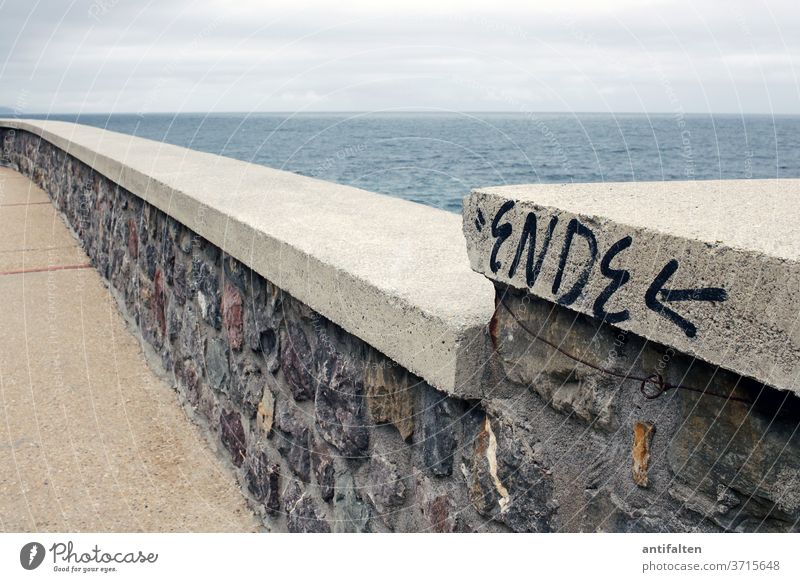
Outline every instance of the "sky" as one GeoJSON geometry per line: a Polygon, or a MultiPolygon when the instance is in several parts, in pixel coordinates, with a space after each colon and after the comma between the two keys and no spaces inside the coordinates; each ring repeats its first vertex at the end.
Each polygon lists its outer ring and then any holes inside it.
{"type": "Polygon", "coordinates": [[[795,1],[640,0],[520,2],[395,1],[217,0],[0,0],[0,106],[18,113],[114,113],[262,111],[446,111],[740,113],[800,114],[800,15],[795,1]]]}

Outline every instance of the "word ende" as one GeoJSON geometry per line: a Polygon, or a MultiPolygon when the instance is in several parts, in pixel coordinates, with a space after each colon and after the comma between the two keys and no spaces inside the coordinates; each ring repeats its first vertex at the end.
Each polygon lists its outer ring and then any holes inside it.
{"type": "MultiPolygon", "coordinates": [[[[634,242],[632,236],[625,236],[615,242],[600,256],[597,239],[593,231],[576,218],[572,218],[566,226],[551,290],[556,302],[564,306],[570,306],[581,296],[599,258],[600,274],[609,281],[593,301],[593,316],[611,324],[625,322],[631,318],[630,312],[627,308],[609,313],[606,309],[607,303],[618,290],[629,282],[631,276],[629,270],[612,267],[613,260],[632,246],[634,242]],[[588,251],[588,258],[569,289],[564,283],[565,270],[571,253],[576,244],[584,244],[588,251]]],[[[545,258],[553,245],[553,236],[559,224],[559,216],[552,216],[547,224],[541,244],[537,245],[537,230],[539,218],[535,212],[528,212],[517,239],[513,238],[515,228],[511,221],[505,220],[506,214],[516,206],[514,200],[507,200],[496,212],[491,222],[491,235],[494,240],[488,267],[495,275],[503,268],[510,279],[514,278],[519,270],[524,268],[525,280],[528,288],[532,288],[540,274],[545,258]],[[502,265],[497,256],[503,244],[517,244],[510,265],[502,265]]],[[[666,286],[679,267],[677,259],[670,259],[653,279],[643,297],[646,307],[679,327],[687,337],[692,338],[698,334],[696,325],[668,307],[666,303],[687,301],[724,302],[729,296],[723,288],[713,287],[678,289],[670,289],[666,286]]],[[[478,231],[482,230],[486,222],[482,212],[478,210],[475,225],[478,231]]]]}

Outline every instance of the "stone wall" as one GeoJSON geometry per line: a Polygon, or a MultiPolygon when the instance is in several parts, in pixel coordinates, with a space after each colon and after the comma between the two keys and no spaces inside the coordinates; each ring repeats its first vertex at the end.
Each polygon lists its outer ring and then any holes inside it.
{"type": "Polygon", "coordinates": [[[796,530],[800,511],[800,437],[796,434],[800,413],[796,398],[726,372],[545,301],[497,286],[498,309],[487,331],[496,349],[481,388],[481,401],[445,395],[311,309],[172,218],[37,136],[20,130],[0,129],[4,157],[49,193],[111,289],[160,370],[169,376],[187,409],[226,455],[250,503],[269,531],[645,531],[796,530]],[[670,380],[748,398],[750,404],[677,389],[654,401],[642,398],[637,381],[619,379],[572,360],[525,333],[520,322],[585,360],[627,374],[661,373],[670,380]]]}
{"type": "MultiPolygon", "coordinates": [[[[797,531],[800,512],[800,403],[795,395],[760,384],[619,329],[515,290],[498,287],[499,307],[491,327],[502,374],[514,389],[485,404],[490,417],[503,419],[506,410],[516,411],[514,423],[527,428],[524,434],[541,449],[541,462],[563,486],[559,499],[560,529],[597,529],[615,531],[717,531],[797,531]],[[693,389],[671,389],[652,401],[641,395],[641,381],[619,377],[643,378],[660,373],[667,383],[693,389]],[[520,323],[570,356],[556,350],[522,330],[520,323]]],[[[656,385],[646,384],[648,392],[656,385]]]]}

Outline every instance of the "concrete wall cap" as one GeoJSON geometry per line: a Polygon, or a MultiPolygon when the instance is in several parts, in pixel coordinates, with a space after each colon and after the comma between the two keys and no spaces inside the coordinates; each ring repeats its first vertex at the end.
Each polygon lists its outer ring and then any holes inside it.
{"type": "Polygon", "coordinates": [[[525,185],[476,189],[465,200],[463,227],[472,268],[494,281],[527,291],[539,296],[764,383],[800,394],[800,228],[800,180],[718,180],[714,181],[525,185]]]}
{"type": "Polygon", "coordinates": [[[470,269],[457,215],[416,203],[245,162],[79,124],[63,122],[13,119],[0,121],[0,126],[34,133],[181,222],[304,303],[441,390],[464,396],[477,396],[482,368],[487,358],[485,328],[493,313],[493,291],[490,283],[470,269]]]}

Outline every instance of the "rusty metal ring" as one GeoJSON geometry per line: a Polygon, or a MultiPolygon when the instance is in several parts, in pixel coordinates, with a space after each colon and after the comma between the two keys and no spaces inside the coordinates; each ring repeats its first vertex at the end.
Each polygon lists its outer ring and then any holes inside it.
{"type": "Polygon", "coordinates": [[[657,373],[653,373],[641,381],[640,387],[640,391],[644,398],[648,400],[653,400],[659,398],[668,388],[661,374],[657,373]],[[647,385],[651,384],[655,390],[648,390],[647,385]]]}

